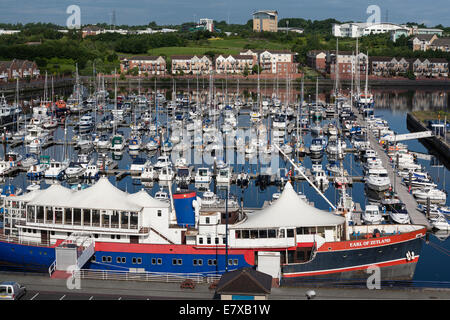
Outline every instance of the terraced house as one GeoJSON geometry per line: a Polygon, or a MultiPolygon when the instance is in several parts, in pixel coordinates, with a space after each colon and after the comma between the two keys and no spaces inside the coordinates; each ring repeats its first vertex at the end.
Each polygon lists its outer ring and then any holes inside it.
{"type": "Polygon", "coordinates": [[[36,63],[32,61],[15,59],[10,61],[0,61],[0,80],[7,81],[11,79],[24,78],[34,78],[39,76],[40,72],[38,68],[36,63]]]}
{"type": "Polygon", "coordinates": [[[136,68],[139,75],[146,75],[144,74],[153,75],[166,75],[166,63],[165,59],[161,56],[135,56],[137,57],[126,58],[122,58],[120,66],[121,72],[127,72],[136,68]]]}
{"type": "Polygon", "coordinates": [[[416,59],[411,61],[411,66],[415,76],[418,77],[424,77],[428,78],[435,77],[448,77],[449,72],[448,63],[446,59],[438,58],[432,58],[428,59],[420,60],[422,59],[416,59]]]}
{"type": "Polygon", "coordinates": [[[250,73],[254,65],[254,56],[250,55],[219,55],[215,57],[215,67],[216,73],[221,74],[242,74],[246,69],[250,73]]]}
{"type": "Polygon", "coordinates": [[[403,58],[383,57],[370,57],[369,60],[370,67],[369,72],[374,75],[379,76],[394,76],[403,75],[407,73],[410,67],[410,63],[407,59],[403,58]]]}
{"type": "Polygon", "coordinates": [[[193,55],[175,55],[171,56],[172,64],[172,74],[200,74],[198,75],[210,74],[213,69],[213,63],[210,57],[205,55],[201,56],[193,55]]]}

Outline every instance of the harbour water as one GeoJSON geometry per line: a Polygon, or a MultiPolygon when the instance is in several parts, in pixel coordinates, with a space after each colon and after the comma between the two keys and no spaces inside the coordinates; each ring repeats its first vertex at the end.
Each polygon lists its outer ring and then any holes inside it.
{"type": "MultiPolygon", "coordinates": [[[[381,90],[374,92],[375,100],[375,115],[387,120],[391,128],[399,134],[408,132],[406,125],[406,115],[408,111],[436,109],[447,110],[449,91],[433,90],[424,92],[414,91],[381,90]]],[[[450,287],[450,234],[446,233],[429,234],[428,243],[424,242],[422,253],[416,270],[412,285],[442,287],[450,287]]],[[[243,204],[244,208],[261,208],[266,201],[270,201],[274,193],[282,192],[282,184],[276,185],[259,185],[253,178],[247,187],[242,188],[233,183],[228,192],[243,204]]],[[[136,192],[143,188],[153,197],[158,190],[167,190],[168,186],[157,182],[145,183],[127,174],[118,180],[113,174],[109,178],[111,182],[124,191],[136,192]]],[[[450,179],[448,169],[442,165],[438,157],[432,157],[432,160],[417,160],[420,164],[424,166],[440,189],[444,189],[448,192],[450,188],[450,179]]],[[[154,163],[160,154],[156,152],[151,153],[142,151],[132,154],[125,148],[123,152],[116,154],[109,153],[118,163],[118,169],[129,169],[130,165],[134,158],[138,157],[149,159],[154,163]]],[[[302,193],[318,208],[325,210],[331,210],[329,206],[306,181],[294,181],[293,185],[295,190],[302,193]]],[[[346,171],[352,176],[363,176],[362,166],[354,154],[348,152],[342,162],[346,171]]],[[[368,202],[363,183],[355,183],[348,191],[354,201],[360,204],[363,211],[368,202]]],[[[251,159],[242,164],[236,163],[232,165],[234,173],[247,172],[257,174],[262,166],[251,159]]],[[[4,183],[11,184],[24,190],[32,182],[27,178],[26,173],[20,173],[15,176],[4,178],[4,183]]],[[[64,145],[52,145],[43,150],[42,154],[59,161],[64,159],[64,145]]],[[[227,190],[215,185],[214,181],[205,189],[200,189],[193,183],[189,185],[189,189],[198,191],[198,195],[202,196],[205,190],[214,191],[220,198],[225,198],[227,190]]],[[[63,126],[59,126],[54,133],[54,139],[60,141],[72,141],[74,133],[69,125],[66,137],[63,126]]],[[[328,157],[325,153],[322,158],[314,161],[308,156],[300,160],[305,169],[311,169],[313,163],[321,163],[324,168],[329,161],[328,157]]],[[[405,141],[411,151],[426,154],[430,153],[418,140],[405,141]]],[[[336,205],[339,199],[339,192],[331,183],[324,193],[332,203],[336,205]]],[[[287,173],[292,166],[280,156],[279,160],[280,176],[285,182],[288,178],[287,173]]],[[[252,126],[249,113],[244,113],[238,116],[238,127],[245,128],[252,126]]],[[[309,131],[303,133],[305,145],[310,146],[313,137],[309,131]]],[[[29,153],[22,144],[12,150],[23,154],[29,153]]],[[[125,126],[118,129],[124,133],[125,138],[129,138],[130,126],[125,126]]],[[[212,163],[190,163],[197,169],[204,166],[212,167],[212,163]]],[[[335,123],[335,118],[321,120],[322,127],[326,127],[328,123],[335,123]]],[[[44,179],[40,179],[41,188],[45,188],[53,182],[44,179]]],[[[77,153],[72,146],[68,146],[68,154],[72,159],[77,153]]],[[[166,115],[163,111],[159,118],[162,126],[166,126],[166,115]]],[[[329,100],[329,92],[322,90],[320,98],[324,100],[329,100]]],[[[298,92],[294,92],[291,103],[298,98],[298,92]]],[[[128,124],[133,122],[133,117],[127,117],[128,124]]],[[[174,193],[177,187],[175,183],[171,186],[174,193]]],[[[87,183],[82,181],[73,183],[75,187],[80,183],[87,183]]],[[[77,121],[76,117],[71,116],[70,120],[77,121]]],[[[93,152],[92,157],[98,157],[97,153],[93,152]]],[[[148,135],[143,141],[148,141],[148,135]]],[[[67,186],[68,182],[61,182],[67,186]]],[[[346,144],[351,145],[348,139],[346,144]]],[[[0,154],[3,156],[3,149],[0,154]]]]}

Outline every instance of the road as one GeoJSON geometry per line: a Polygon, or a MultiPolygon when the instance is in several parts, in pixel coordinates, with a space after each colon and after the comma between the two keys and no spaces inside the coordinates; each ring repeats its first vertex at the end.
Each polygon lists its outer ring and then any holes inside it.
{"type": "MultiPolygon", "coordinates": [[[[209,289],[207,284],[197,284],[195,289],[180,289],[180,283],[174,283],[98,280],[81,280],[79,289],[69,289],[65,279],[52,279],[45,275],[33,275],[9,272],[11,273],[0,273],[0,281],[16,281],[23,285],[27,288],[27,294],[21,298],[25,300],[213,300],[215,292],[209,289]]],[[[375,290],[360,288],[337,288],[293,287],[272,288],[269,300],[306,300],[305,292],[312,288],[316,293],[316,300],[399,300],[450,299],[450,289],[418,288],[394,288],[375,290]]]]}

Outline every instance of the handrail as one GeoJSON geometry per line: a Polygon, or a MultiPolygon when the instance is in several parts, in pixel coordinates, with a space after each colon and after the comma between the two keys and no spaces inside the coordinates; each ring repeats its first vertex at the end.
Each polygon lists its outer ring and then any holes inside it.
{"type": "Polygon", "coordinates": [[[10,236],[0,235],[0,241],[5,242],[20,244],[26,245],[37,246],[43,246],[50,247],[53,245],[48,241],[44,241],[38,240],[40,241],[35,241],[23,240],[18,237],[14,236],[10,236]]]}
{"type": "Polygon", "coordinates": [[[203,274],[168,273],[150,272],[146,271],[138,272],[123,271],[103,270],[81,269],[74,272],[74,276],[81,279],[89,279],[112,280],[139,281],[173,282],[182,282],[187,279],[189,279],[197,283],[211,283],[220,279],[222,275],[218,274],[205,275],[203,274]]]}
{"type": "Polygon", "coordinates": [[[55,261],[50,265],[48,270],[50,277],[51,277],[56,268],[56,258],[55,261]]]}

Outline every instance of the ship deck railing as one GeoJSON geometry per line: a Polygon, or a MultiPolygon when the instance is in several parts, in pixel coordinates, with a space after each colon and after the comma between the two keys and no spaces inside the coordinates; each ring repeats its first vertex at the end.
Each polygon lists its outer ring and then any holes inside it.
{"type": "Polygon", "coordinates": [[[179,283],[189,279],[196,283],[211,283],[220,280],[221,274],[209,274],[211,275],[189,273],[185,274],[181,273],[167,273],[155,272],[139,271],[137,268],[136,271],[102,270],[86,269],[81,269],[73,272],[73,277],[81,279],[106,280],[133,281],[139,281],[148,282],[152,281],[156,282],[179,283]]]}
{"type": "Polygon", "coordinates": [[[4,242],[33,246],[43,246],[50,247],[54,245],[55,244],[48,241],[31,241],[20,239],[19,237],[0,234],[0,242],[4,242]]]}

